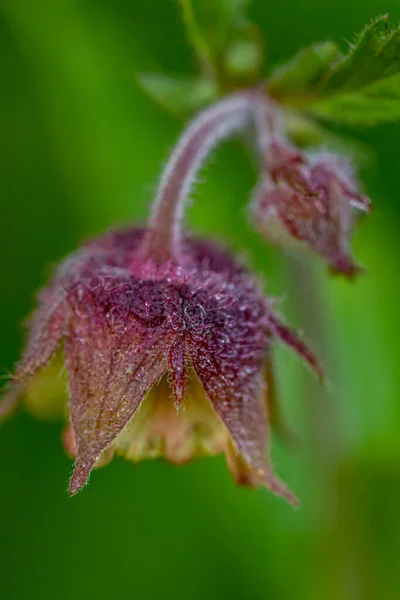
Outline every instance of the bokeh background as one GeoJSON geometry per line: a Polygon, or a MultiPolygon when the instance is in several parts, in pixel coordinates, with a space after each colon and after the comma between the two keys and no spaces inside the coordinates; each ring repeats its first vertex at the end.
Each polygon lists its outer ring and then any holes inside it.
{"type": "MultiPolygon", "coordinates": [[[[363,169],[363,181],[376,206],[373,216],[361,227],[354,244],[358,258],[369,270],[355,285],[329,278],[319,261],[311,262],[306,270],[263,244],[249,228],[245,216],[245,200],[255,177],[244,150],[237,143],[227,144],[209,168],[190,214],[190,227],[208,236],[214,235],[239,252],[267,279],[269,292],[282,298],[286,319],[300,326],[324,358],[332,381],[326,391],[318,387],[307,370],[287,350],[277,349],[280,396],[284,411],[297,440],[293,446],[274,439],[274,458],[277,468],[303,501],[297,512],[263,490],[251,491],[235,487],[222,457],[201,460],[178,468],[160,461],[132,465],[119,459],[95,473],[85,491],[70,500],[65,489],[72,465],[60,446],[60,422],[40,422],[22,411],[0,428],[0,595],[5,600],[33,599],[92,600],[120,598],[188,600],[221,599],[394,600],[400,597],[400,440],[399,310],[400,212],[398,203],[400,140],[398,124],[353,134],[372,150],[363,169]]],[[[18,357],[23,339],[22,321],[33,307],[34,294],[56,262],[88,236],[115,224],[145,219],[159,171],[182,125],[156,105],[134,84],[136,71],[194,72],[194,61],[175,0],[2,0],[0,4],[0,146],[1,160],[0,265],[0,367],[7,375],[18,357]]],[[[282,2],[254,0],[249,14],[264,32],[270,63],[278,63],[309,42],[332,39],[346,43],[372,17],[388,11],[396,24],[400,19],[399,0],[286,0],[282,2]]]]}

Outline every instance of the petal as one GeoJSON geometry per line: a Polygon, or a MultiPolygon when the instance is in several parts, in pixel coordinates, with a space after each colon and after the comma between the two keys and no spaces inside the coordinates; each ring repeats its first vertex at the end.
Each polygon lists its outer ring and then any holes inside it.
{"type": "Polygon", "coordinates": [[[352,210],[348,198],[344,197],[340,185],[334,182],[326,192],[317,197],[304,196],[287,190],[275,196],[280,200],[278,207],[279,217],[283,225],[294,238],[308,245],[308,247],[327,260],[333,269],[349,277],[353,277],[361,270],[351,258],[348,249],[352,223],[351,224],[352,210]]]}
{"type": "Polygon", "coordinates": [[[24,383],[28,378],[33,376],[37,371],[45,366],[55,352],[63,336],[66,322],[66,308],[64,295],[61,293],[52,295],[52,300],[44,301],[40,307],[33,315],[31,329],[28,339],[27,346],[21,362],[18,366],[15,374],[13,380],[18,383],[24,383]]]}
{"type": "Polygon", "coordinates": [[[246,486],[252,488],[259,487],[262,483],[271,491],[278,496],[284,498],[293,506],[298,506],[299,502],[295,495],[274,473],[269,459],[265,461],[264,469],[262,473],[253,470],[238,451],[231,439],[226,452],[226,459],[231,472],[237,484],[241,486],[246,486]]]}
{"type": "Polygon", "coordinates": [[[304,175],[301,167],[305,162],[305,156],[296,148],[282,142],[274,141],[271,145],[266,157],[266,167],[272,178],[275,182],[282,181],[286,181],[290,186],[303,192],[310,191],[308,179],[304,175]]]}
{"type": "Polygon", "coordinates": [[[60,349],[52,358],[48,365],[47,365],[26,382],[21,398],[25,409],[36,418],[42,420],[60,420],[64,419],[68,402],[68,390],[64,354],[60,349]]]}
{"type": "Polygon", "coordinates": [[[227,452],[227,458],[234,471],[242,472],[241,459],[245,463],[244,467],[250,469],[254,477],[276,493],[286,497],[290,502],[294,502],[294,497],[279,480],[274,477],[268,458],[268,420],[264,392],[263,370],[270,343],[270,333],[266,327],[267,308],[259,289],[249,276],[243,274],[235,278],[234,283],[223,286],[222,281],[214,282],[212,295],[209,280],[203,282],[204,289],[186,299],[185,309],[187,334],[185,338],[189,356],[193,366],[205,390],[219,417],[226,427],[233,441],[235,453],[227,452]]]}
{"type": "Polygon", "coordinates": [[[76,493],[86,482],[100,454],[110,445],[129,422],[148,389],[158,380],[167,369],[169,348],[172,342],[162,327],[148,328],[140,327],[135,319],[126,317],[123,321],[114,318],[111,326],[104,307],[91,291],[81,287],[70,294],[69,303],[71,314],[66,339],[66,357],[70,383],[71,407],[71,417],[77,444],[77,458],[70,486],[71,495],[76,493]]]}
{"type": "Polygon", "coordinates": [[[330,261],[329,272],[334,275],[340,274],[346,276],[350,281],[364,272],[363,268],[355,263],[352,258],[345,254],[340,253],[333,257],[332,257],[330,261]]]}
{"type": "Polygon", "coordinates": [[[192,367],[187,365],[187,379],[182,404],[178,405],[174,400],[168,375],[163,376],[160,382],[154,385],[144,399],[140,407],[124,430],[115,442],[115,451],[125,458],[136,462],[146,459],[153,459],[163,457],[174,464],[181,464],[198,457],[224,453],[229,437],[229,433],[219,418],[202,385],[192,367]]]}
{"type": "Polygon", "coordinates": [[[302,243],[298,236],[281,217],[281,206],[290,206],[290,199],[292,192],[285,186],[276,187],[267,178],[262,179],[253,192],[252,207],[252,212],[253,222],[256,228],[261,234],[265,238],[271,243],[275,245],[294,252],[298,251],[301,247],[302,243]]]}
{"type": "Polygon", "coordinates": [[[295,496],[288,489],[274,474],[268,456],[268,421],[262,379],[259,373],[250,368],[243,367],[238,369],[234,378],[227,378],[228,374],[222,363],[218,363],[209,348],[204,347],[198,350],[192,350],[192,358],[194,367],[207,393],[219,416],[227,428],[234,442],[233,450],[227,452],[228,462],[238,482],[253,485],[258,481],[262,482],[274,493],[285,498],[293,505],[297,503],[295,496]]]}
{"type": "Polygon", "coordinates": [[[272,333],[288,345],[308,363],[317,373],[321,381],[323,381],[325,376],[324,369],[317,357],[310,349],[305,342],[302,341],[296,331],[287,326],[275,315],[269,310],[268,320],[268,325],[272,333]]]}
{"type": "MultiPolygon", "coordinates": [[[[69,422],[63,429],[61,437],[63,446],[66,453],[70,458],[76,459],[77,448],[76,447],[76,440],[74,430],[71,424],[69,422]]],[[[94,466],[95,469],[100,468],[107,465],[112,459],[114,455],[114,447],[110,446],[100,455],[96,462],[94,466]]]]}
{"type": "Polygon", "coordinates": [[[41,306],[34,312],[31,318],[31,329],[29,334],[26,348],[22,360],[17,367],[16,372],[12,378],[13,387],[4,395],[0,404],[0,421],[5,420],[17,407],[26,387],[27,381],[37,373],[37,371],[45,367],[56,351],[64,333],[66,319],[65,312],[65,303],[63,294],[48,294],[48,298],[42,300],[41,306]]]}
{"type": "Polygon", "coordinates": [[[185,347],[184,340],[178,339],[172,346],[169,355],[169,364],[172,374],[172,385],[177,406],[181,405],[185,394],[185,375],[186,371],[185,362],[185,347]]]}

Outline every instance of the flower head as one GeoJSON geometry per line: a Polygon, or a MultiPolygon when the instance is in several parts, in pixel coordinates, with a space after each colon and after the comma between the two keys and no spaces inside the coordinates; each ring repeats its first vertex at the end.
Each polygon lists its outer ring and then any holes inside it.
{"type": "MultiPolygon", "coordinates": [[[[259,121],[259,147],[270,144],[268,125],[268,98],[255,90],[232,95],[203,112],[187,127],[165,167],[146,228],[130,228],[113,232],[90,242],[63,263],[39,297],[39,305],[31,320],[26,350],[13,379],[13,386],[3,406],[7,412],[19,393],[34,386],[40,372],[58,351],[65,356],[70,401],[67,427],[62,435],[66,451],[76,460],[70,488],[72,495],[85,485],[93,468],[108,463],[116,452],[134,461],[162,456],[177,464],[205,454],[225,453],[231,470],[238,483],[254,486],[263,484],[295,504],[295,496],[275,477],[268,457],[269,423],[274,404],[270,357],[275,339],[285,341],[323,376],[316,358],[294,332],[281,322],[251,273],[227,252],[214,244],[191,237],[181,229],[184,208],[201,165],[220,139],[259,121]]],[[[344,223],[338,218],[337,228],[331,214],[330,197],[334,194],[362,202],[344,178],[340,178],[330,165],[307,165],[303,158],[283,147],[272,148],[267,157],[272,187],[269,194],[280,219],[292,219],[292,230],[338,266],[344,257],[341,244],[334,255],[332,241],[344,223]],[[307,218],[319,230],[314,238],[307,231],[307,218]],[[321,204],[322,218],[314,204],[316,199],[321,204]],[[313,208],[303,205],[312,197],[313,208]],[[325,232],[333,227],[332,237],[325,232]]],[[[259,210],[264,208],[264,197],[260,197],[259,210]]]]}
{"type": "Polygon", "coordinates": [[[340,272],[349,277],[356,275],[360,270],[351,257],[349,250],[349,239],[355,220],[357,210],[366,212],[370,210],[370,200],[358,192],[356,182],[349,163],[342,157],[326,152],[307,156],[284,142],[273,141],[268,149],[265,160],[267,172],[263,176],[254,196],[253,207],[255,221],[259,230],[270,240],[286,243],[289,236],[295,241],[303,243],[327,260],[332,270],[340,272]]]}
{"type": "Polygon", "coordinates": [[[195,456],[225,452],[232,470],[240,482],[255,485],[263,483],[294,503],[294,497],[273,474],[267,455],[268,436],[267,389],[263,376],[274,339],[278,337],[290,344],[314,366],[318,368],[314,357],[294,334],[280,322],[252,276],[226,252],[210,243],[186,237],[181,265],[169,260],[159,265],[149,259],[141,260],[140,248],[147,232],[142,229],[132,228],[112,233],[91,242],[61,266],[50,283],[40,295],[40,305],[33,317],[27,349],[14,377],[15,384],[22,387],[48,362],[62,342],[69,381],[71,425],[65,436],[66,446],[76,461],[70,489],[73,494],[84,485],[96,463],[109,461],[114,451],[134,460],[164,455],[173,462],[183,462],[195,456]]]}

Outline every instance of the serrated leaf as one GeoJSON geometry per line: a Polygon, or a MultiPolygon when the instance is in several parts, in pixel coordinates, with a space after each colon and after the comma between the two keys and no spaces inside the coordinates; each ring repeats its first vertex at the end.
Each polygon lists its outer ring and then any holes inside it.
{"type": "Polygon", "coordinates": [[[280,66],[272,72],[268,82],[268,87],[271,94],[276,97],[288,97],[295,96],[306,93],[313,89],[327,72],[332,63],[340,57],[339,50],[337,45],[331,42],[320,43],[315,44],[302,50],[290,61],[286,64],[280,66]]]}
{"type": "Polygon", "coordinates": [[[357,92],[346,92],[329,97],[320,99],[311,106],[311,112],[315,115],[321,118],[339,121],[345,123],[357,125],[371,125],[388,122],[400,119],[400,74],[396,74],[383,80],[363,88],[357,92]]]}
{"type": "Polygon", "coordinates": [[[387,15],[375,19],[371,24],[367,25],[358,37],[356,42],[350,51],[336,66],[327,80],[324,92],[330,94],[340,91],[357,91],[362,87],[390,76],[400,71],[400,28],[390,30],[387,15]]]}
{"type": "Polygon", "coordinates": [[[150,95],[153,100],[172,113],[180,117],[191,114],[217,98],[218,92],[217,86],[211,81],[205,78],[200,78],[169,77],[162,74],[141,74],[137,78],[140,87],[150,95]]]}

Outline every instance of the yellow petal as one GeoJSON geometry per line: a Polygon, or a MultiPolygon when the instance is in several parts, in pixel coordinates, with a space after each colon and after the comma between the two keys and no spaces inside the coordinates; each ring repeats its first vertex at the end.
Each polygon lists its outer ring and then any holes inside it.
{"type": "Polygon", "coordinates": [[[206,394],[193,369],[191,367],[188,371],[189,376],[185,386],[185,394],[182,403],[178,406],[175,402],[167,377],[163,377],[159,383],[151,389],[129,424],[116,440],[115,449],[117,453],[135,462],[145,459],[164,457],[172,463],[182,463],[195,458],[207,455],[215,455],[225,452],[230,435],[217,414],[206,394]]]}

